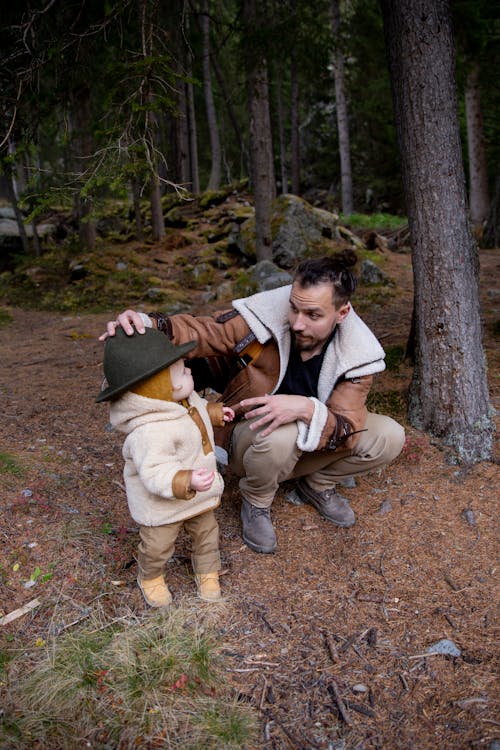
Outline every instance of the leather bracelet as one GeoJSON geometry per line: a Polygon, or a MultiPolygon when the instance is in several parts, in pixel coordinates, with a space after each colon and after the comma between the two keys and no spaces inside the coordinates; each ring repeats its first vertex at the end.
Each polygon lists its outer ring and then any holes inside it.
{"type": "Polygon", "coordinates": [[[172,337],[172,327],[171,322],[169,317],[157,312],[147,313],[149,317],[156,321],[156,326],[157,330],[166,334],[169,339],[173,338],[172,337]]]}

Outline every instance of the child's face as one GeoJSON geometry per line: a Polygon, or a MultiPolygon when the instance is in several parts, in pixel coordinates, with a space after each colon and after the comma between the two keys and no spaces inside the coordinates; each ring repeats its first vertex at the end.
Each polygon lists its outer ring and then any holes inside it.
{"type": "Polygon", "coordinates": [[[177,402],[188,397],[193,392],[194,386],[194,381],[190,369],[186,367],[182,358],[169,367],[173,393],[173,400],[177,402]]]}

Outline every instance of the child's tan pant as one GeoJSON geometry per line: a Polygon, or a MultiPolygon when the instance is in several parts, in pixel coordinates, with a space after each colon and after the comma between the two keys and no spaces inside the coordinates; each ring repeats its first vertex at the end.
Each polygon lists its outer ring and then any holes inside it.
{"type": "Polygon", "coordinates": [[[138,551],[138,558],[139,576],[142,581],[156,578],[164,573],[166,564],[173,554],[176,539],[182,527],[186,529],[192,540],[192,563],[194,572],[198,574],[219,571],[221,567],[218,539],[218,526],[213,509],[201,514],[175,523],[152,527],[139,526],[140,540],[138,551]]]}

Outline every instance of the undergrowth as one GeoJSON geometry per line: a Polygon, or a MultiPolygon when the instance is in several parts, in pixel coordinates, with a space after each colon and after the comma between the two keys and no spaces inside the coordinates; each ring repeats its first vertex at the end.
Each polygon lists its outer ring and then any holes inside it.
{"type": "Polygon", "coordinates": [[[82,745],[96,749],[113,748],[160,747],[169,750],[231,750],[244,747],[254,739],[257,724],[253,710],[238,701],[224,680],[222,662],[215,637],[187,607],[180,606],[163,614],[154,613],[140,620],[133,615],[103,622],[94,615],[86,625],[52,638],[41,654],[28,655],[24,652],[5,664],[3,711],[0,717],[0,746],[18,750],[31,748],[69,750],[82,745]]]}
{"type": "Polygon", "coordinates": [[[352,228],[369,229],[379,230],[396,229],[403,227],[408,223],[408,218],[380,212],[379,213],[367,214],[354,213],[347,215],[341,214],[339,218],[340,223],[343,223],[352,228]]]}

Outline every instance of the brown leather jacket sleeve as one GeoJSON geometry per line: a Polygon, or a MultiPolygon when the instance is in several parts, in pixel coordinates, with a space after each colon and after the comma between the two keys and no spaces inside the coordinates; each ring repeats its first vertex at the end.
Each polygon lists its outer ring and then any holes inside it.
{"type": "Polygon", "coordinates": [[[327,402],[328,416],[326,423],[323,429],[318,449],[332,449],[336,447],[344,447],[351,450],[358,441],[360,435],[358,431],[362,430],[366,420],[367,413],[366,400],[373,382],[373,376],[369,375],[351,380],[344,380],[337,384],[327,402]],[[350,428],[350,433],[357,433],[335,445],[335,436],[338,431],[338,416],[347,421],[350,428]]]}
{"type": "Polygon", "coordinates": [[[187,314],[177,314],[171,318],[172,341],[176,344],[184,343],[193,340],[197,341],[197,347],[187,355],[187,358],[231,354],[236,344],[244,338],[251,330],[239,314],[223,322],[218,322],[217,318],[224,318],[224,312],[219,312],[212,316],[203,316],[197,317],[187,314]]]}

